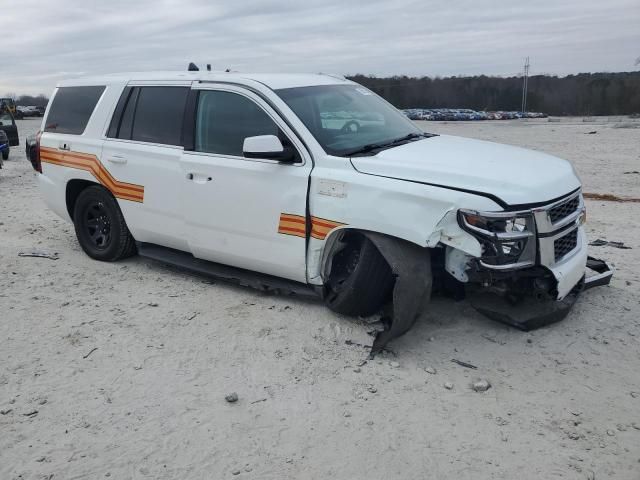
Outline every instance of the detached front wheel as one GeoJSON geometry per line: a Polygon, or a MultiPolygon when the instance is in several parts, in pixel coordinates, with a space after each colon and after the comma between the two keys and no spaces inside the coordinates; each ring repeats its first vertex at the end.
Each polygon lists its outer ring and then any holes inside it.
{"type": "Polygon", "coordinates": [[[116,200],[110,192],[100,186],[96,185],[87,188],[81,192],[76,200],[73,217],[76,234],[80,245],[87,255],[97,260],[104,261],[115,261],[135,254],[135,242],[127,226],[124,218],[116,200]]]}
{"type": "Polygon", "coordinates": [[[387,300],[393,287],[395,278],[390,267],[375,245],[364,235],[357,233],[347,233],[338,245],[340,249],[336,251],[331,260],[331,267],[325,285],[326,289],[325,302],[329,308],[338,313],[351,316],[369,316],[378,311],[387,300]]]}

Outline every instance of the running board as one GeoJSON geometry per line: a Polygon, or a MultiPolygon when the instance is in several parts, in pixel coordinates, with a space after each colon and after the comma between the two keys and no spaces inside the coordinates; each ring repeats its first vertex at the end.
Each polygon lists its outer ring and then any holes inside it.
{"type": "Polygon", "coordinates": [[[256,289],[265,292],[280,294],[290,294],[303,297],[319,299],[318,295],[311,286],[301,283],[261,273],[220,264],[196,258],[189,253],[149,243],[136,242],[138,252],[140,256],[172,265],[179,268],[232,283],[256,289]]]}

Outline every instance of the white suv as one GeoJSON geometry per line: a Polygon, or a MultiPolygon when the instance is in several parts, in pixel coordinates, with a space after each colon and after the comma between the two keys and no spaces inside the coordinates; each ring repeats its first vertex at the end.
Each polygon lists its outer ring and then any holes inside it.
{"type": "MultiPolygon", "coordinates": [[[[172,72],[103,76],[59,83],[48,106],[39,138],[39,157],[35,163],[45,201],[58,215],[74,223],[79,244],[90,257],[111,262],[136,253],[257,286],[319,294],[334,311],[350,315],[371,315],[393,299],[387,330],[377,336],[374,351],[410,328],[434,288],[460,296],[466,293],[481,312],[526,329],[563,318],[584,283],[588,247],[582,223],[585,216],[580,182],[569,162],[541,153],[482,141],[424,133],[392,106],[366,88],[340,77],[325,75],[246,74],[217,72],[172,72]]],[[[592,262],[599,272],[589,284],[608,283],[611,273],[604,263],[592,262]]]]}

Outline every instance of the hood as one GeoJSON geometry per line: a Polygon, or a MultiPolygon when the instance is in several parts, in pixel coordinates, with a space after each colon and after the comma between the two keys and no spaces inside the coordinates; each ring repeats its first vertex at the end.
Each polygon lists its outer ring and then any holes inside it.
{"type": "Polygon", "coordinates": [[[369,174],[494,195],[509,205],[545,202],[562,196],[580,187],[580,181],[570,163],[565,160],[539,152],[506,145],[460,137],[443,135],[417,141],[382,151],[373,156],[352,157],[351,162],[358,172],[369,174]]]}

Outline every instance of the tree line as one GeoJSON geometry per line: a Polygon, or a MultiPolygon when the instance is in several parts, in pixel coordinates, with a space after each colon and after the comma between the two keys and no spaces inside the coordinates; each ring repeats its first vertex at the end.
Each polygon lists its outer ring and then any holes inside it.
{"type": "MultiPolygon", "coordinates": [[[[498,110],[517,111],[521,110],[522,94],[522,77],[471,76],[467,77],[410,77],[406,76],[378,77],[359,74],[349,78],[373,90],[398,108],[468,108],[476,110],[494,111],[498,110]]],[[[542,112],[552,115],[626,115],[640,112],[640,71],[613,73],[585,73],[563,77],[544,75],[529,76],[527,103],[527,110],[542,112]]],[[[34,96],[26,95],[19,96],[11,95],[18,105],[46,106],[48,99],[45,95],[34,96]]]]}
{"type": "Polygon", "coordinates": [[[17,96],[14,94],[9,94],[5,96],[13,99],[17,106],[33,106],[46,107],[48,103],[48,99],[45,95],[41,94],[36,96],[29,95],[25,95],[17,96]]]}
{"type": "MultiPolygon", "coordinates": [[[[503,110],[508,111],[521,111],[523,77],[494,77],[490,76],[450,77],[441,78],[396,76],[384,78],[358,74],[349,78],[365,86],[380,95],[398,108],[466,108],[489,111],[503,110]]],[[[640,112],[640,71],[613,73],[584,73],[562,77],[545,75],[530,75],[528,85],[527,110],[542,112],[552,115],[626,115],[640,112]]]]}

